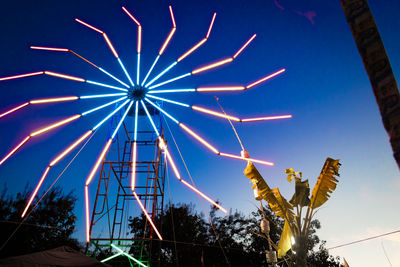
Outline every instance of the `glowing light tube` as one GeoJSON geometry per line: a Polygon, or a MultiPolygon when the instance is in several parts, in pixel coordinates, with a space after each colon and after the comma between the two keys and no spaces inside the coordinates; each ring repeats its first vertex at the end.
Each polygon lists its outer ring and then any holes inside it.
{"type": "Polygon", "coordinates": [[[170,90],[166,89],[168,90],[153,90],[150,92],[148,92],[148,96],[151,92],[151,94],[156,93],[156,94],[159,93],[172,93],[189,92],[194,92],[197,90],[195,89],[168,89],[170,90]]]}
{"type": "Polygon", "coordinates": [[[182,75],[171,79],[150,87],[149,88],[150,90],[154,88],[160,87],[161,86],[172,82],[186,77],[192,75],[191,73],[187,73],[182,75]]]}
{"type": "Polygon", "coordinates": [[[174,172],[176,177],[180,180],[181,180],[181,177],[175,164],[165,144],[161,138],[162,137],[159,137],[160,145],[161,143],[160,147],[165,151],[165,154],[174,172]]]}
{"type": "Polygon", "coordinates": [[[100,98],[110,97],[119,96],[125,96],[128,94],[126,93],[119,93],[115,94],[107,94],[93,95],[81,96],[78,98],[83,99],[100,98]]]}
{"type": "Polygon", "coordinates": [[[133,192],[135,190],[136,180],[136,167],[137,149],[137,142],[136,144],[137,139],[137,135],[138,119],[138,101],[136,101],[135,104],[135,113],[134,132],[134,141],[132,151],[132,169],[131,184],[131,188],[133,192]]]}
{"type": "Polygon", "coordinates": [[[117,58],[118,61],[125,74],[129,81],[132,86],[134,86],[134,84],[130,76],[122,62],[120,58],[117,58]]]}
{"type": "Polygon", "coordinates": [[[242,122],[246,122],[259,121],[270,120],[283,119],[292,118],[292,115],[280,115],[282,116],[277,116],[263,117],[253,118],[243,119],[239,120],[242,122]]]}
{"type": "Polygon", "coordinates": [[[276,76],[286,71],[285,70],[284,68],[272,74],[258,80],[254,82],[249,85],[246,86],[246,89],[248,89],[263,82],[276,76]]]}
{"type": "Polygon", "coordinates": [[[27,136],[23,141],[18,144],[15,148],[4,157],[3,158],[2,160],[1,158],[0,165],[1,165],[10,157],[23,145],[29,140],[31,136],[27,136]]]}
{"type": "Polygon", "coordinates": [[[179,124],[179,122],[173,117],[157,105],[153,103],[153,102],[146,98],[145,99],[146,101],[152,105],[157,109],[162,112],[162,113],[168,117],[176,123],[179,124]]]}
{"type": "Polygon", "coordinates": [[[29,135],[32,137],[33,137],[48,131],[52,129],[56,128],[67,123],[77,119],[83,116],[79,114],[70,117],[66,119],[51,125],[34,132],[29,135]]]}
{"type": "Polygon", "coordinates": [[[89,211],[89,200],[88,191],[88,187],[86,184],[85,189],[85,214],[86,232],[86,242],[89,243],[90,239],[90,234],[89,211]]]}
{"type": "Polygon", "coordinates": [[[83,21],[76,18],[75,21],[78,21],[76,22],[80,23],[85,26],[100,33],[101,34],[105,33],[104,32],[95,27],[90,25],[87,23],[83,22],[83,21]]]}
{"type": "Polygon", "coordinates": [[[196,106],[192,106],[192,109],[205,113],[216,116],[224,118],[231,120],[238,121],[239,123],[240,119],[239,118],[232,116],[226,115],[222,113],[217,112],[207,109],[196,106]]]}
{"type": "Polygon", "coordinates": [[[39,182],[31,196],[31,197],[24,210],[21,216],[22,217],[24,217],[32,202],[35,197],[36,197],[38,190],[40,190],[41,186],[51,167],[53,166],[64,157],[77,146],[90,135],[93,131],[91,130],[86,133],[78,140],[75,142],[60,154],[56,159],[52,161],[46,169],[45,172],[41,178],[39,182]]]}
{"type": "Polygon", "coordinates": [[[220,152],[222,153],[219,153],[219,155],[232,158],[238,159],[246,161],[250,161],[266,165],[271,166],[275,165],[274,164],[274,163],[266,161],[243,157],[230,154],[224,153],[220,152]]]}
{"type": "Polygon", "coordinates": [[[103,37],[108,45],[113,54],[116,58],[120,58],[119,57],[114,47],[108,37],[105,33],[102,33],[103,37]]]}
{"type": "Polygon", "coordinates": [[[214,147],[206,141],[201,137],[195,133],[190,129],[188,127],[181,123],[179,123],[179,127],[180,126],[187,132],[191,135],[201,143],[214,152],[214,153],[219,154],[219,151],[214,147]]]}
{"type": "Polygon", "coordinates": [[[142,32],[142,28],[140,24],[138,27],[138,35],[137,48],[137,52],[140,53],[141,53],[141,48],[142,32]]]}
{"type": "Polygon", "coordinates": [[[112,259],[121,255],[123,255],[123,252],[119,252],[119,253],[113,255],[107,258],[100,261],[101,262],[103,263],[108,261],[112,259]]]}
{"type": "Polygon", "coordinates": [[[148,97],[163,101],[174,104],[186,107],[190,107],[189,105],[179,102],[163,98],[149,95],[147,95],[148,97]]]}
{"type": "Polygon", "coordinates": [[[242,86],[234,86],[228,87],[230,86],[225,86],[223,87],[200,87],[195,90],[198,91],[236,91],[245,90],[246,88],[242,86]]]}
{"type": "Polygon", "coordinates": [[[5,77],[0,78],[0,82],[1,81],[7,80],[20,78],[34,76],[44,74],[44,71],[39,71],[41,72],[36,72],[24,74],[17,75],[5,77]]]}
{"type": "Polygon", "coordinates": [[[28,105],[30,104],[30,102],[26,102],[26,103],[20,105],[5,112],[1,114],[0,113],[0,118],[1,118],[11,113],[23,108],[28,105]]]}
{"type": "Polygon", "coordinates": [[[119,102],[127,98],[126,96],[121,98],[120,98],[111,102],[105,104],[90,110],[83,113],[82,112],[82,116],[84,116],[98,110],[119,102]]]}
{"type": "Polygon", "coordinates": [[[42,50],[52,51],[65,52],[69,52],[69,49],[63,48],[59,48],[47,47],[31,46],[30,47],[31,49],[42,50]]]}
{"type": "Polygon", "coordinates": [[[122,8],[127,15],[139,26],[141,25],[137,19],[124,7],[122,7],[122,8]]]}
{"type": "Polygon", "coordinates": [[[99,67],[87,59],[75,52],[71,50],[70,50],[67,52],[71,52],[71,53],[79,58],[84,61],[88,63],[94,67],[98,69],[99,69],[99,67]]]}
{"type": "Polygon", "coordinates": [[[256,36],[256,34],[254,34],[241,48],[237,51],[233,57],[234,59],[248,46],[256,36]]]}
{"type": "Polygon", "coordinates": [[[37,192],[39,189],[44,180],[48,173],[50,169],[50,167],[47,167],[40,180],[31,196],[21,216],[22,219],[25,215],[28,209],[37,193],[37,192]]]}
{"type": "Polygon", "coordinates": [[[49,71],[45,71],[44,74],[56,77],[72,80],[81,82],[85,82],[85,79],[81,78],[68,75],[57,73],[49,71]]]}
{"type": "Polygon", "coordinates": [[[124,86],[128,88],[130,88],[130,86],[120,80],[114,76],[103,69],[101,68],[99,68],[101,71],[110,77],[117,81],[124,86]]]}
{"type": "Polygon", "coordinates": [[[191,189],[202,197],[215,206],[225,213],[228,214],[228,211],[221,206],[217,203],[211,199],[203,193],[191,185],[187,182],[185,180],[181,179],[180,181],[185,185],[191,189]]]}
{"type": "Polygon", "coordinates": [[[196,50],[207,41],[207,38],[203,38],[203,39],[191,48],[176,60],[179,62],[181,61],[188,56],[196,50]]]}
{"type": "Polygon", "coordinates": [[[66,149],[58,156],[51,162],[49,166],[51,167],[55,165],[57,163],[63,158],[76,147],[83,141],[92,133],[93,133],[93,130],[90,130],[87,132],[71,145],[66,149]]]}
{"type": "Polygon", "coordinates": [[[98,128],[106,121],[117,112],[129,102],[130,101],[129,99],[127,100],[116,109],[112,112],[100,122],[94,127],[93,126],[92,130],[96,130],[98,128]]]}
{"type": "Polygon", "coordinates": [[[28,103],[33,104],[50,103],[54,102],[58,102],[69,101],[77,100],[80,98],[76,96],[72,96],[70,97],[62,97],[54,98],[42,99],[32,100],[28,103]]]}
{"type": "Polygon", "coordinates": [[[95,174],[98,169],[100,164],[103,160],[107,151],[108,151],[109,146],[111,145],[112,139],[110,138],[107,142],[103,149],[94,166],[86,181],[85,186],[88,186],[91,182],[95,174]]]}
{"type": "Polygon", "coordinates": [[[138,264],[142,266],[143,267],[147,267],[147,266],[138,260],[127,253],[123,251],[113,244],[111,244],[112,247],[116,249],[116,250],[120,252],[127,257],[134,261],[138,264]]]}
{"type": "Polygon", "coordinates": [[[176,30],[176,26],[175,19],[173,13],[172,8],[173,7],[169,6],[169,10],[170,12],[171,18],[173,25],[173,27],[170,32],[167,38],[163,44],[159,52],[160,57],[161,56],[165,50],[165,49],[170,41],[176,30]]]}
{"type": "Polygon", "coordinates": [[[160,136],[159,132],[156,127],[148,111],[146,106],[143,101],[144,100],[139,101],[141,102],[142,106],[143,107],[148,118],[154,130],[158,137],[159,136],[160,136]]]}
{"type": "Polygon", "coordinates": [[[157,228],[154,224],[147,211],[140,200],[136,193],[136,192],[133,191],[133,193],[142,210],[153,229],[156,233],[159,239],[162,240],[164,240],[163,239],[159,232],[157,228]]]}
{"type": "Polygon", "coordinates": [[[138,53],[137,58],[137,78],[136,76],[137,80],[137,84],[139,84],[140,67],[140,53],[138,53]]]}
{"type": "Polygon", "coordinates": [[[208,31],[206,35],[206,39],[208,39],[210,34],[215,20],[217,13],[214,13],[212,19],[212,20],[209,27],[208,31]]]}
{"type": "Polygon", "coordinates": [[[158,61],[158,60],[160,56],[161,55],[157,55],[157,56],[148,72],[145,77],[141,84],[143,86],[150,74],[158,61]]]}
{"type": "Polygon", "coordinates": [[[196,74],[204,71],[207,70],[220,66],[233,61],[233,58],[230,57],[230,58],[225,59],[205,66],[194,70],[193,69],[192,74],[196,74]]]}
{"type": "Polygon", "coordinates": [[[118,87],[105,84],[101,83],[88,80],[86,80],[87,83],[96,85],[109,88],[118,90],[127,92],[129,90],[122,88],[118,87]]]}
{"type": "Polygon", "coordinates": [[[133,103],[133,101],[131,101],[128,107],[125,112],[116,128],[113,133],[111,139],[115,139],[114,138],[123,122],[125,119],[133,103]]]}
{"type": "Polygon", "coordinates": [[[165,69],[159,74],[148,83],[147,82],[146,87],[148,87],[152,84],[167,72],[174,67],[177,63],[178,62],[175,62],[173,63],[165,69]]]}

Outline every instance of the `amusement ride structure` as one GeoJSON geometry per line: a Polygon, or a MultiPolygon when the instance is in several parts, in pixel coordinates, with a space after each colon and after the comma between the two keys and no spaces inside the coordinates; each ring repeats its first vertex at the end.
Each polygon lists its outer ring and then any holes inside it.
{"type": "Polygon", "coordinates": [[[110,108],[110,113],[91,128],[85,132],[52,160],[44,171],[23,210],[21,210],[21,217],[29,216],[33,204],[44,181],[52,168],[72,151],[89,140],[99,128],[109,121],[110,129],[108,137],[84,184],[85,202],[86,241],[97,248],[112,247],[118,255],[124,255],[144,267],[152,258],[145,250],[139,255],[129,255],[132,247],[140,242],[151,242],[155,239],[162,240],[161,230],[154,219],[163,212],[165,181],[165,172],[170,166],[175,176],[181,183],[220,210],[227,214],[227,210],[182,177],[169,150],[164,136],[163,119],[168,119],[211,152],[223,157],[269,165],[274,163],[223,152],[218,149],[203,137],[198,134],[189,126],[167,111],[167,105],[177,105],[183,108],[241,123],[291,118],[291,115],[250,118],[241,118],[200,106],[183,103],[170,99],[176,94],[239,91],[248,90],[284,72],[285,68],[278,70],[247,85],[227,86],[202,86],[195,88],[175,88],[169,85],[175,81],[207,71],[234,61],[255,38],[256,34],[252,35],[232,56],[201,66],[181,75],[162,81],[160,79],[183,60],[207,42],[210,36],[216,16],[214,12],[205,36],[157,75],[152,76],[153,71],[174,35],[177,28],[172,8],[169,6],[172,28],[145,76],[140,76],[142,41],[142,25],[124,6],[122,10],[137,27],[137,67],[134,75],[126,69],[117,51],[106,33],[100,29],[79,19],[74,20],[103,38],[125,75],[126,82],[70,49],[36,46],[31,46],[31,49],[70,53],[97,69],[116,83],[111,85],[83,78],[46,70],[0,78],[1,82],[33,76],[47,75],[94,85],[112,91],[106,94],[70,96],[30,100],[0,113],[0,119],[15,112],[20,111],[28,106],[70,101],[101,99],[113,99],[102,105],[53,123],[47,126],[33,131],[23,139],[5,155],[0,155],[0,166],[21,149],[29,140],[59,127],[90,115],[99,110],[110,108]],[[138,217],[142,212],[149,223],[142,237],[131,237],[127,232],[127,225],[129,218],[138,217]],[[89,199],[89,186],[93,185],[97,174],[98,181],[95,199],[89,199]]]}

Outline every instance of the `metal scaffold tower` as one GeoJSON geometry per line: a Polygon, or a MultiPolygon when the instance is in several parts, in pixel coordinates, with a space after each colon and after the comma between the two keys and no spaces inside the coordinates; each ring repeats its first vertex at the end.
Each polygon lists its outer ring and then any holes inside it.
{"type": "MultiPolygon", "coordinates": [[[[95,245],[95,254],[106,248],[111,250],[111,243],[121,247],[125,247],[125,251],[132,253],[136,258],[143,263],[157,262],[158,260],[151,252],[153,246],[161,243],[153,244],[153,238],[158,239],[149,223],[154,223],[161,232],[157,217],[163,214],[164,198],[165,172],[166,165],[164,155],[160,146],[159,140],[153,131],[138,131],[136,143],[138,153],[134,169],[132,165],[133,148],[134,144],[133,133],[128,131],[128,127],[124,124],[124,128],[107,151],[105,159],[102,163],[100,174],[98,180],[97,190],[90,222],[90,244],[95,245]],[[140,232],[141,236],[132,234],[129,224],[134,217],[144,216],[141,206],[145,208],[150,219],[146,223],[141,230],[135,232],[136,234],[140,232]],[[136,181],[135,192],[131,188],[131,179],[133,170],[135,173],[136,181]]],[[[162,126],[159,113],[149,108],[155,118],[159,117],[157,129],[162,133],[162,126]]]]}

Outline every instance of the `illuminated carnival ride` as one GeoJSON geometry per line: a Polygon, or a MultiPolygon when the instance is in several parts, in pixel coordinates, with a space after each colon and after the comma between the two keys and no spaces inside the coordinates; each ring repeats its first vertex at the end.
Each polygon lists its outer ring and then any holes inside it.
{"type": "MultiPolygon", "coordinates": [[[[281,69],[246,85],[230,86],[202,86],[195,88],[174,89],[173,87],[165,87],[173,82],[229,63],[235,60],[254,39],[256,34],[252,35],[233,55],[224,59],[204,65],[184,74],[159,82],[158,81],[179,63],[208,41],[217,13],[213,14],[212,19],[205,37],[184,53],[156,76],[152,77],[151,74],[160,58],[165,51],[176,31],[176,25],[172,7],[168,6],[173,27],[158,52],[157,56],[142,80],[140,76],[140,65],[142,42],[142,27],[139,21],[124,7],[121,8],[137,26],[137,66],[134,80],[124,65],[106,33],[99,29],[79,19],[74,20],[101,35],[119,64],[128,82],[123,81],[72,50],[67,48],[59,48],[35,46],[31,46],[30,49],[70,53],[89,64],[115,81],[118,85],[110,85],[83,78],[50,71],[40,71],[0,78],[2,82],[9,80],[41,75],[48,75],[83,83],[87,83],[112,90],[119,91],[114,93],[90,95],[57,97],[31,100],[5,111],[1,112],[0,119],[31,105],[71,101],[97,99],[110,99],[114,100],[81,113],[71,116],[42,128],[33,131],[21,141],[5,155],[0,157],[0,166],[3,164],[31,139],[39,135],[108,107],[113,109],[109,114],[97,123],[94,127],[87,131],[51,161],[41,177],[21,214],[22,219],[26,216],[45,179],[52,167],[59,162],[72,151],[89,138],[107,121],[116,117],[120,114],[118,122],[112,130],[110,135],[85,182],[85,203],[86,241],[89,242],[91,238],[91,231],[89,204],[89,186],[94,178],[121,126],[128,115],[134,117],[133,137],[130,143],[130,172],[129,182],[132,195],[136,200],[158,238],[163,239],[136,190],[137,178],[137,165],[139,152],[138,148],[139,116],[146,116],[152,128],[158,147],[163,153],[164,159],[171,167],[178,180],[220,210],[227,213],[223,207],[182,178],[174,162],[162,133],[154,120],[154,114],[164,115],[201,144],[217,155],[245,161],[250,161],[272,166],[273,163],[265,161],[222,152],[212,145],[186,124],[181,122],[162,107],[164,103],[176,105],[199,112],[223,118],[235,122],[247,122],[262,121],[291,118],[291,115],[250,118],[241,118],[237,117],[196,105],[190,105],[159,96],[167,93],[172,96],[179,93],[197,93],[239,91],[250,89],[284,72],[286,69],[281,69]]],[[[119,251],[118,255],[126,253],[112,244],[119,251]]]]}

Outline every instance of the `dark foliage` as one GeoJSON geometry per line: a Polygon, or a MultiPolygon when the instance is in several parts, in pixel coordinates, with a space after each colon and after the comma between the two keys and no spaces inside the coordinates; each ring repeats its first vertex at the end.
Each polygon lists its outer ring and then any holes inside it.
{"type": "MultiPolygon", "coordinates": [[[[81,250],[80,245],[76,239],[71,238],[75,228],[76,217],[73,212],[76,200],[72,193],[64,195],[60,188],[53,188],[37,206],[0,252],[0,258],[26,254],[53,248],[64,245],[69,246],[77,250],[81,250]]],[[[25,207],[29,196],[26,189],[23,193],[18,193],[15,197],[7,196],[5,189],[0,196],[0,245],[1,247],[18,226],[21,221],[21,213],[25,207]]],[[[31,204],[35,205],[38,198],[31,204]]]]}
{"type": "MultiPolygon", "coordinates": [[[[166,208],[162,219],[158,218],[155,222],[162,234],[164,241],[153,241],[150,248],[149,241],[133,241],[136,246],[132,248],[131,253],[146,259],[150,251],[154,266],[203,266],[212,266],[267,266],[265,252],[269,249],[267,239],[263,238],[259,226],[263,214],[259,211],[253,212],[251,217],[247,217],[237,211],[223,217],[219,217],[216,210],[212,209],[210,217],[216,233],[202,214],[195,213],[193,206],[178,204],[166,208]]],[[[311,225],[308,247],[308,266],[337,267],[341,266],[338,259],[328,254],[324,247],[324,241],[321,242],[315,232],[321,227],[319,221],[314,220],[311,225]]],[[[142,216],[130,219],[130,228],[135,240],[142,240],[149,237],[151,230],[150,225],[146,224],[146,218],[142,216]]],[[[265,213],[270,222],[270,236],[274,244],[278,243],[283,226],[283,221],[274,215],[268,208],[264,207],[265,213]]],[[[282,262],[279,266],[289,266],[287,262],[282,262]]],[[[154,240],[158,240],[154,234],[154,240]]]]}

